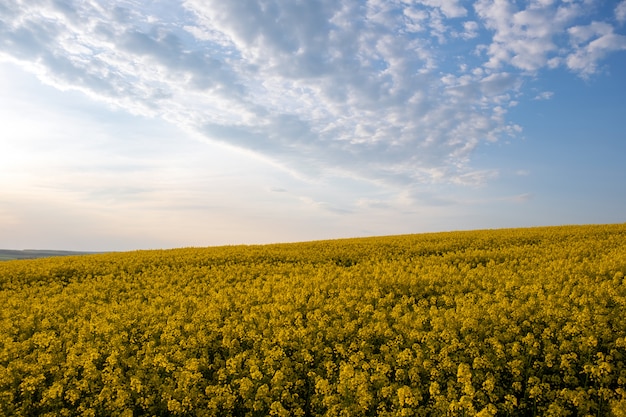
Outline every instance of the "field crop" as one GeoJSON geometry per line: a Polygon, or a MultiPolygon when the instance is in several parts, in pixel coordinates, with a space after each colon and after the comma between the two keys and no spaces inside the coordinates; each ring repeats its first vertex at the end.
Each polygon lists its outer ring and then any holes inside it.
{"type": "Polygon", "coordinates": [[[0,262],[0,415],[9,416],[375,416],[626,416],[626,224],[440,233],[286,244],[145,251],[0,262]]]}

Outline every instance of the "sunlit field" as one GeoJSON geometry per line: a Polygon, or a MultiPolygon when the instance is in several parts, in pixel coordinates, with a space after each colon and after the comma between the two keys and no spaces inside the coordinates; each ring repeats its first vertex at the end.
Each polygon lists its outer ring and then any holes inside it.
{"type": "Polygon", "coordinates": [[[626,224],[437,233],[287,244],[144,251],[0,262],[0,415],[13,416],[375,416],[625,416],[626,405],[626,224]]]}

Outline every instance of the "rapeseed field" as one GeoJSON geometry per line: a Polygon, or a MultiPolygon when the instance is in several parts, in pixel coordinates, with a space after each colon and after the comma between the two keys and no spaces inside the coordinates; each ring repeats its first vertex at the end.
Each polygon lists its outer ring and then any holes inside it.
{"type": "Polygon", "coordinates": [[[606,416],[626,416],[626,224],[439,233],[284,244],[145,251],[0,262],[0,415],[5,416],[606,416]]]}

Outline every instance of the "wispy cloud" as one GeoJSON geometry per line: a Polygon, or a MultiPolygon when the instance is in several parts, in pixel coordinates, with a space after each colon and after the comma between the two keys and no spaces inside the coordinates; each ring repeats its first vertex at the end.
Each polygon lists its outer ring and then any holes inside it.
{"type": "Polygon", "coordinates": [[[535,100],[548,100],[552,98],[554,96],[554,92],[550,91],[543,91],[535,96],[534,99],[535,100]]]}
{"type": "Polygon", "coordinates": [[[525,193],[517,195],[510,197],[511,201],[519,203],[523,203],[528,201],[534,198],[534,195],[531,193],[525,193]]]}
{"type": "Polygon", "coordinates": [[[522,94],[523,80],[541,70],[562,66],[585,78],[597,71],[599,63],[609,54],[626,48],[626,37],[617,32],[614,22],[624,23],[626,12],[624,0],[615,9],[615,21],[593,21],[593,7],[587,2],[531,1],[523,4],[501,0],[480,0],[472,5],[457,0],[400,2],[354,0],[303,2],[276,0],[266,2],[246,1],[188,0],[181,2],[82,1],[11,1],[0,8],[0,55],[37,74],[44,81],[62,89],[74,89],[133,113],[158,117],[213,140],[262,154],[290,169],[312,177],[330,173],[396,184],[441,182],[475,185],[495,177],[498,172],[473,169],[471,155],[480,143],[517,135],[522,128],[507,118],[507,108],[515,104],[522,94]]]}
{"type": "Polygon", "coordinates": [[[618,22],[622,24],[626,21],[626,0],[622,0],[615,8],[615,16],[618,22]]]}

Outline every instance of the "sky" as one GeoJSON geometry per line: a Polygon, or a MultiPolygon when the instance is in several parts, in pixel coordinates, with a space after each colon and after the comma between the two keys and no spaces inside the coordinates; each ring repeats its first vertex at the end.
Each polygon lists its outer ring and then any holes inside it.
{"type": "Polygon", "coordinates": [[[456,230],[626,222],[626,0],[181,0],[0,0],[0,248],[106,251],[282,242],[456,230]]]}

